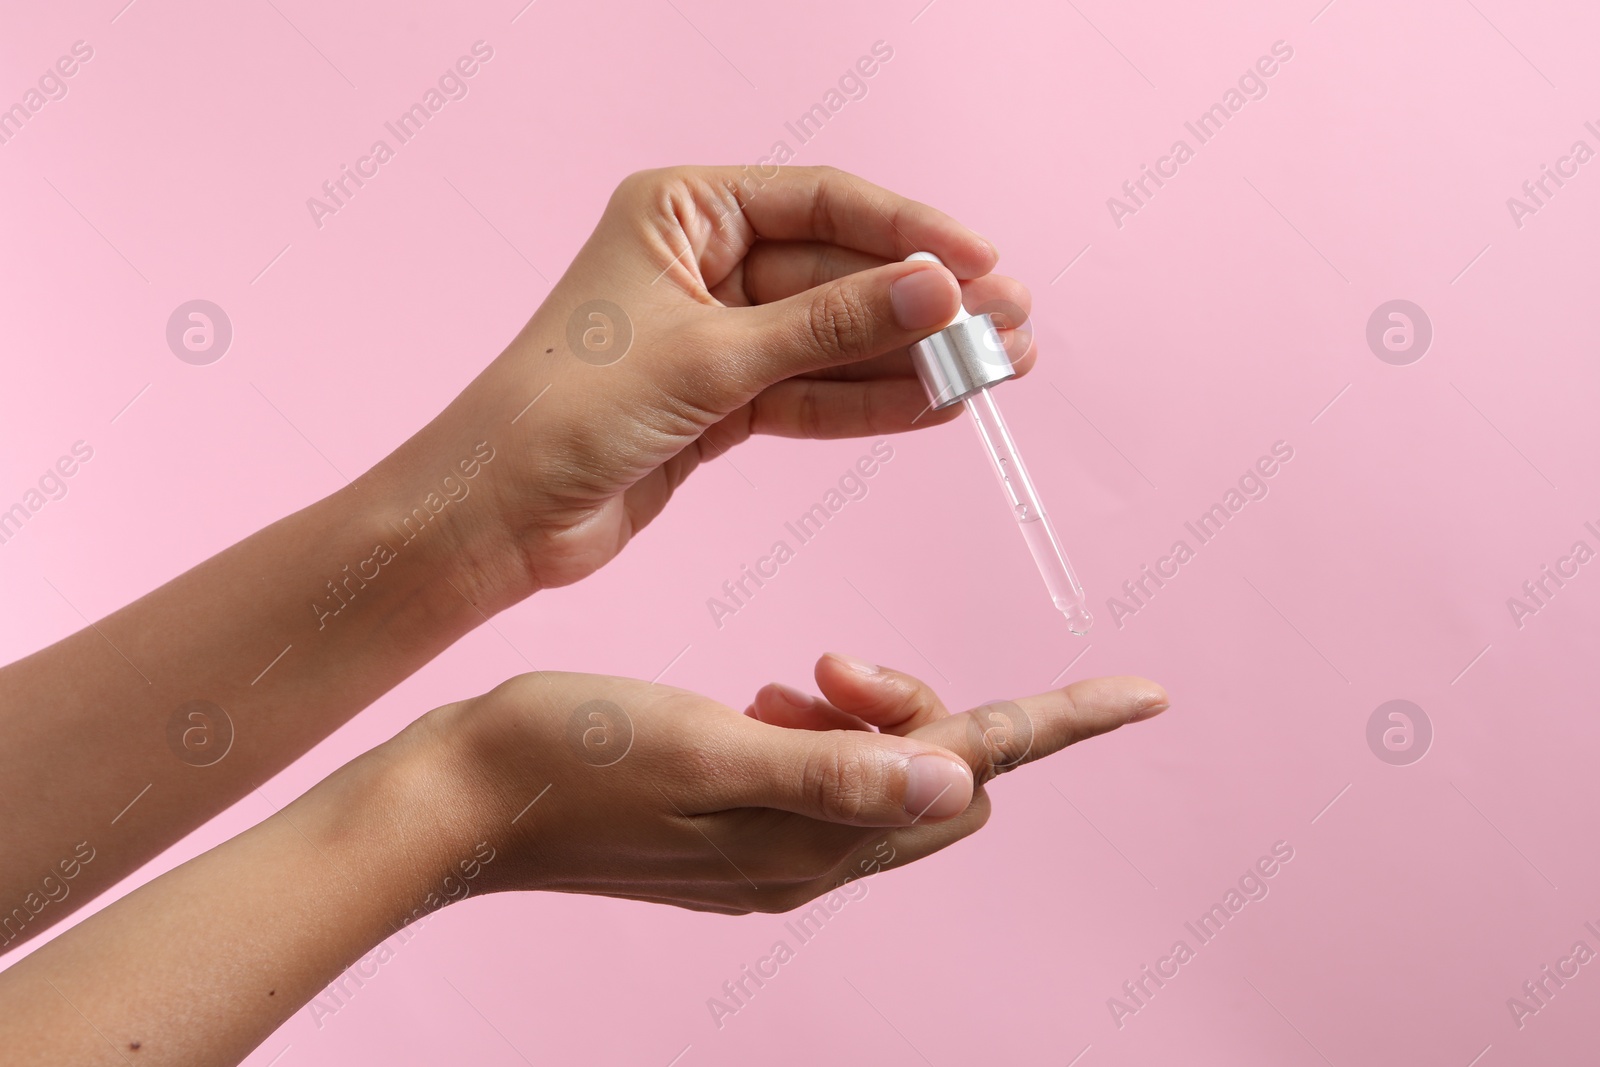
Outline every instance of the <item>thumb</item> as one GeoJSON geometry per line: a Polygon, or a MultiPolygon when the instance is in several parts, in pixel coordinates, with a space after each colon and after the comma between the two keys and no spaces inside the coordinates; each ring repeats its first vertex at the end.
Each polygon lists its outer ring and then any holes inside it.
{"type": "Polygon", "coordinates": [[[904,826],[942,821],[960,815],[971,803],[975,781],[969,764],[949,751],[926,742],[861,731],[817,731],[791,730],[749,720],[758,743],[754,757],[726,800],[728,806],[773,808],[828,822],[859,826],[904,826]]]}
{"type": "Polygon", "coordinates": [[[763,377],[773,383],[803,372],[867,359],[912,344],[949,324],[961,306],[961,292],[955,276],[939,264],[917,261],[890,264],[850,274],[784,299],[749,310],[762,317],[761,336],[772,339],[762,345],[763,377]]]}

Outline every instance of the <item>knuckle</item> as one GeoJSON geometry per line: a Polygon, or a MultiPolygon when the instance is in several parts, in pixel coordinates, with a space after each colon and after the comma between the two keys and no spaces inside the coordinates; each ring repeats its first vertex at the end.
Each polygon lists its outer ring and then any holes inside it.
{"type": "Polygon", "coordinates": [[[807,325],[812,340],[821,351],[833,357],[849,359],[863,354],[868,337],[867,330],[869,314],[860,296],[846,284],[827,285],[813,298],[809,310],[807,325]]]}
{"type": "Polygon", "coordinates": [[[986,708],[977,708],[963,713],[967,719],[968,746],[967,760],[973,773],[975,791],[992,780],[999,774],[995,758],[995,745],[989,733],[989,725],[985,717],[986,708]]]}
{"type": "Polygon", "coordinates": [[[837,235],[832,207],[836,187],[844,178],[844,173],[835,167],[825,165],[814,168],[815,177],[811,213],[811,226],[814,239],[830,244],[836,243],[837,235]]]}
{"type": "Polygon", "coordinates": [[[876,434],[882,432],[881,428],[884,424],[879,414],[880,400],[873,399],[879,395],[875,389],[864,388],[853,391],[857,408],[857,416],[861,425],[867,427],[868,432],[876,434]]]}
{"type": "Polygon", "coordinates": [[[670,209],[674,189],[680,185],[686,168],[676,167],[637,170],[623,178],[612,195],[609,207],[631,216],[647,211],[661,212],[670,209]]]}
{"type": "Polygon", "coordinates": [[[836,245],[821,245],[813,263],[811,277],[811,287],[826,284],[843,273],[836,245]]]}
{"type": "Polygon", "coordinates": [[[823,164],[816,167],[817,183],[819,190],[825,190],[830,196],[840,193],[839,187],[849,182],[851,175],[843,169],[837,166],[829,164],[823,164]]]}
{"type": "Polygon", "coordinates": [[[1011,701],[998,701],[969,711],[969,726],[975,757],[973,768],[977,783],[982,784],[1039,756],[1035,749],[1034,722],[1023,707],[1011,701]]]}
{"type": "Polygon", "coordinates": [[[1061,732],[1054,740],[1060,742],[1053,747],[1066,747],[1085,739],[1090,734],[1084,729],[1088,715],[1072,686],[1061,689],[1063,708],[1059,718],[1062,725],[1061,732]]]}
{"type": "Polygon", "coordinates": [[[619,191],[639,192],[653,188],[670,172],[664,168],[646,168],[632,172],[623,178],[618,187],[619,191]]]}
{"type": "Polygon", "coordinates": [[[884,720],[891,726],[898,726],[918,718],[929,712],[934,702],[934,696],[927,687],[918,681],[907,676],[895,677],[895,690],[892,700],[892,718],[884,720]]]}
{"type": "Polygon", "coordinates": [[[822,422],[822,407],[817,388],[808,386],[801,391],[799,404],[796,413],[796,421],[803,436],[813,439],[821,436],[822,422]]]}
{"type": "Polygon", "coordinates": [[[865,814],[878,777],[872,764],[867,760],[859,742],[841,731],[837,736],[826,734],[813,752],[806,771],[817,809],[823,818],[830,822],[854,823],[865,814]]]}
{"type": "Polygon", "coordinates": [[[638,201],[653,181],[654,171],[648,170],[639,170],[626,175],[618,184],[611,197],[613,204],[632,204],[638,201]]]}

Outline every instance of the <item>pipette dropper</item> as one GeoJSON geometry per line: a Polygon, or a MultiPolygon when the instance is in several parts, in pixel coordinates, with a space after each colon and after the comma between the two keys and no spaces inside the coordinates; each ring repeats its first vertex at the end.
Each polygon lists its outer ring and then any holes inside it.
{"type": "MultiPolygon", "coordinates": [[[[1055,608],[1062,612],[1072,633],[1084,636],[1093,624],[1083,588],[1075,576],[1051,522],[1042,505],[994,397],[991,386],[1016,375],[990,314],[974,316],[959,307],[955,317],[943,330],[911,346],[914,364],[935,410],[962,402],[970,415],[1055,608]]],[[[918,251],[907,260],[943,263],[936,255],[918,251]]]]}

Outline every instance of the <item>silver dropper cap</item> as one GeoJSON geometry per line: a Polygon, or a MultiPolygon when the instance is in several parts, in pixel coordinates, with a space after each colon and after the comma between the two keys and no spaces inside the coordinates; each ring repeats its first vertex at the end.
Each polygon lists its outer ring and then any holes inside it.
{"type": "MultiPolygon", "coordinates": [[[[910,346],[912,362],[935,411],[953,405],[982,389],[1017,375],[990,314],[972,316],[960,307],[955,318],[944,329],[910,346]]],[[[906,261],[926,261],[943,264],[937,256],[928,252],[917,252],[908,257],[906,261]]]]}

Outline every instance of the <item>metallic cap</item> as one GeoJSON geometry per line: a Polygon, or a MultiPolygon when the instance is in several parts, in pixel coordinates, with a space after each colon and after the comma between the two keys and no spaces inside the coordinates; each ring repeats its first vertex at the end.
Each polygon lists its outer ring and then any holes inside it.
{"type": "Polygon", "coordinates": [[[913,364],[935,410],[949,407],[983,388],[1017,376],[990,314],[959,318],[944,329],[910,346],[913,364]]]}

